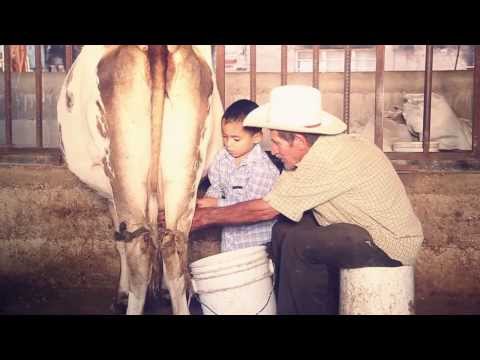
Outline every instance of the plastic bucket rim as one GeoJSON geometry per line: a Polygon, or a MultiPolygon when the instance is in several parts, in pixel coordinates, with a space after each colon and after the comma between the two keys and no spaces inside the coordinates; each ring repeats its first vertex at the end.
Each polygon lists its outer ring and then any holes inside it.
{"type": "Polygon", "coordinates": [[[266,265],[269,266],[270,259],[261,259],[244,264],[234,266],[226,268],[220,269],[217,271],[213,271],[198,273],[192,273],[192,278],[199,280],[203,280],[208,279],[215,278],[228,275],[235,273],[239,273],[247,271],[253,269],[257,267],[266,265]]]}
{"type": "Polygon", "coordinates": [[[195,268],[190,268],[190,272],[194,275],[199,275],[211,272],[222,271],[231,268],[241,266],[249,266],[249,264],[263,261],[269,258],[264,254],[256,254],[256,256],[252,256],[248,258],[238,259],[229,263],[214,264],[207,266],[195,268]]]}
{"type": "Polygon", "coordinates": [[[268,255],[266,251],[266,246],[262,245],[257,246],[248,247],[236,250],[221,253],[202,258],[191,263],[190,266],[192,268],[199,268],[213,265],[209,262],[213,261],[217,264],[229,263],[229,258],[235,257],[238,259],[239,256],[250,254],[251,255],[259,253],[264,253],[268,255]]]}
{"type": "MultiPolygon", "coordinates": [[[[253,278],[248,279],[248,281],[242,282],[234,285],[230,285],[225,287],[220,287],[212,289],[205,290],[201,289],[198,289],[197,285],[195,285],[196,289],[195,288],[195,293],[199,295],[216,293],[244,287],[271,277],[272,275],[271,271],[268,269],[264,272],[257,276],[253,278]]],[[[196,281],[195,284],[199,284],[196,281]]]]}

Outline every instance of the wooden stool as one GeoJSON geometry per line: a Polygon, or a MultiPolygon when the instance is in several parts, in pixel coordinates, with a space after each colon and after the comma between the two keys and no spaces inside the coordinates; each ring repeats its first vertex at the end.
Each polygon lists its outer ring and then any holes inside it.
{"type": "Polygon", "coordinates": [[[414,270],[412,266],[403,266],[399,267],[370,267],[351,269],[341,269],[340,274],[340,307],[339,311],[341,315],[410,315],[414,314],[414,270]]]}

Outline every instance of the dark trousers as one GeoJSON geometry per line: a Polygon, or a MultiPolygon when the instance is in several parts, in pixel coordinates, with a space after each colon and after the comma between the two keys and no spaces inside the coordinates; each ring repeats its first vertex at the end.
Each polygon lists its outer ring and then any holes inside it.
{"type": "Polygon", "coordinates": [[[274,226],[272,232],[271,254],[275,267],[275,290],[278,314],[338,314],[339,276],[340,269],[382,266],[390,267],[401,266],[401,262],[391,259],[387,254],[374,244],[370,234],[364,229],[355,225],[343,223],[330,225],[324,227],[317,224],[311,212],[306,212],[301,221],[297,223],[291,221],[282,216],[274,226]]]}

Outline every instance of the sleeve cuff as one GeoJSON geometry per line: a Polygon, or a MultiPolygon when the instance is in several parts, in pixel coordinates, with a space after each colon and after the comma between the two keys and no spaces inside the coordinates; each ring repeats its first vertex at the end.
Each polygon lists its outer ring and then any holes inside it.
{"type": "Polygon", "coordinates": [[[300,221],[303,215],[303,211],[302,213],[294,212],[296,211],[284,201],[280,200],[279,198],[274,196],[271,191],[271,193],[267,194],[263,199],[265,201],[273,208],[277,211],[291,220],[296,222],[300,221]]]}

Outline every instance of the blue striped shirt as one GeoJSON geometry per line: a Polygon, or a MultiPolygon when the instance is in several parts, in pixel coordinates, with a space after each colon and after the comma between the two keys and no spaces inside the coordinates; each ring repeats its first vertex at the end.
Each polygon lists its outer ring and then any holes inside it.
{"type": "MultiPolygon", "coordinates": [[[[271,191],[280,172],[258,144],[241,161],[238,168],[235,164],[234,159],[224,148],[219,152],[208,171],[208,175],[211,185],[204,196],[208,197],[218,198],[218,206],[225,207],[240,202],[262,198],[271,191]]],[[[270,220],[247,225],[223,226],[222,233],[221,252],[253,246],[262,245],[271,241],[271,231],[275,220],[270,220]]]]}

